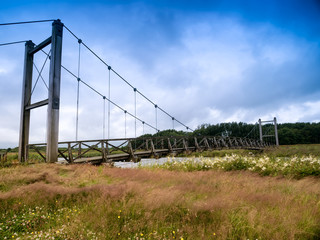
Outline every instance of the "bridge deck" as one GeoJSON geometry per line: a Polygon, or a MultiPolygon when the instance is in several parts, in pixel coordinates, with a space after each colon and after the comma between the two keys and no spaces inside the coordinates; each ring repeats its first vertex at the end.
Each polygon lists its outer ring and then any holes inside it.
{"type": "MultiPolygon", "coordinates": [[[[144,158],[153,157],[158,156],[163,154],[166,155],[170,153],[169,149],[156,149],[154,152],[150,151],[140,151],[135,153],[135,157],[137,157],[137,159],[131,159],[130,156],[131,158],[130,154],[126,153],[118,154],[112,154],[107,156],[107,162],[111,162],[126,161],[130,160],[135,161],[139,161],[139,159],[144,158]]],[[[101,156],[97,156],[95,157],[89,157],[79,158],[75,160],[74,159],[74,163],[89,163],[87,162],[94,163],[99,163],[103,161],[103,157],[101,156]]],[[[178,151],[183,151],[183,149],[175,149],[178,151]]]]}
{"type": "MultiPolygon", "coordinates": [[[[104,162],[131,161],[138,161],[142,158],[160,157],[165,155],[183,152],[226,149],[241,149],[260,150],[269,145],[258,140],[232,137],[207,137],[199,136],[197,137],[169,137],[148,138],[126,139],[113,139],[91,140],[84,141],[62,142],[58,144],[61,146],[58,150],[59,154],[59,160],[63,159],[69,163],[91,163],[98,164],[104,162]]],[[[46,144],[29,144],[27,154],[31,148],[40,155],[45,161],[47,160],[43,150],[46,144]]],[[[26,158],[28,160],[28,154],[26,158]]]]}

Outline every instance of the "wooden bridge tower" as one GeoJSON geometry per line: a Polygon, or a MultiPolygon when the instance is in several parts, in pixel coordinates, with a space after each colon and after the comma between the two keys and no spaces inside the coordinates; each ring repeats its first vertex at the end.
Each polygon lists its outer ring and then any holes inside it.
{"type": "Polygon", "coordinates": [[[260,118],[258,122],[259,122],[259,131],[260,141],[263,142],[263,138],[266,137],[275,137],[275,142],[276,146],[279,146],[278,134],[277,127],[277,120],[275,116],[273,120],[264,121],[263,122],[260,118]],[[273,123],[274,125],[274,135],[263,135],[262,128],[262,123],[273,123]]]}
{"type": "Polygon", "coordinates": [[[27,158],[27,146],[29,142],[30,116],[30,110],[43,106],[48,105],[47,116],[47,139],[46,156],[47,162],[56,162],[58,157],[58,144],[59,122],[60,93],[61,67],[62,43],[63,29],[63,25],[59,19],[52,22],[52,35],[37,46],[31,41],[27,41],[25,47],[24,71],[23,74],[22,99],[21,108],[20,127],[19,148],[19,162],[25,162],[27,158]],[[40,51],[51,43],[51,49],[49,79],[48,98],[44,100],[31,104],[33,67],[33,62],[34,54],[40,51]]]}

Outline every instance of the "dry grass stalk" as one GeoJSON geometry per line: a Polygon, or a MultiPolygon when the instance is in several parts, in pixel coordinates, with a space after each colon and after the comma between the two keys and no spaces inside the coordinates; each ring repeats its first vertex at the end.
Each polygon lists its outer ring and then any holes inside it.
{"type": "Polygon", "coordinates": [[[87,165],[78,165],[66,166],[51,164],[38,164],[5,169],[0,169],[1,190],[0,194],[1,212],[8,218],[14,214],[20,214],[23,210],[22,204],[28,207],[41,206],[49,212],[59,208],[80,209],[81,213],[73,217],[72,221],[68,220],[67,215],[62,215],[59,221],[43,226],[43,231],[63,226],[64,237],[68,239],[85,239],[89,232],[99,239],[113,239],[117,237],[122,239],[135,238],[166,239],[179,238],[192,239],[315,239],[320,236],[320,182],[318,178],[305,178],[301,180],[294,180],[278,177],[262,177],[256,174],[243,171],[231,172],[213,171],[191,172],[177,172],[161,170],[125,169],[98,167],[87,165]]]}

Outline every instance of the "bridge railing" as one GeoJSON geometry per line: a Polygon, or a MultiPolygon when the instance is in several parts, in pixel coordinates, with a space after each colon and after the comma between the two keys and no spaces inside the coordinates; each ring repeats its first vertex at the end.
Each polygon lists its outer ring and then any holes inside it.
{"type": "MultiPolygon", "coordinates": [[[[58,161],[64,160],[69,163],[92,162],[107,162],[128,160],[135,161],[139,161],[139,159],[147,157],[158,157],[172,153],[209,150],[232,149],[261,149],[270,145],[269,143],[254,139],[234,137],[208,136],[182,136],[178,137],[163,137],[131,138],[106,139],[92,140],[71,141],[59,142],[58,147],[58,161]]],[[[26,154],[27,161],[31,152],[38,155],[42,160],[46,162],[46,143],[41,143],[39,144],[31,144],[27,145],[26,154]]]]}

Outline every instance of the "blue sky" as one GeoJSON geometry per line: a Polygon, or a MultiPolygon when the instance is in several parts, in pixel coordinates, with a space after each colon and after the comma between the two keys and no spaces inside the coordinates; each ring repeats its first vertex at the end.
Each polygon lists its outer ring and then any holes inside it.
{"type": "MultiPolygon", "coordinates": [[[[268,120],[277,117],[279,122],[320,122],[320,2],[311,0],[303,1],[290,0],[274,1],[70,1],[2,1],[0,9],[0,23],[47,19],[59,19],[110,65],[133,85],[160,106],[182,122],[194,129],[200,124],[238,121],[254,123],[260,118],[268,120]]],[[[0,147],[16,146],[18,142],[24,44],[0,47],[0,147]]],[[[102,137],[103,113],[103,100],[82,86],[80,93],[79,139],[93,139],[102,137]]],[[[76,90],[76,81],[62,70],[61,112],[60,119],[60,140],[73,140],[75,136],[76,90]]],[[[49,36],[51,31],[50,22],[26,25],[0,27],[0,43],[30,39],[37,44],[49,36]]],[[[108,73],[104,66],[82,47],[80,77],[107,96],[108,73]]],[[[134,92],[113,75],[111,81],[111,98],[128,111],[134,112],[134,92]]],[[[63,55],[62,64],[77,74],[78,43],[68,32],[64,30],[63,55]]],[[[45,142],[46,107],[32,111],[30,142],[45,142]]],[[[124,113],[112,107],[111,112],[111,137],[124,137],[124,113]]],[[[150,124],[155,125],[155,108],[137,96],[137,116],[150,124]]],[[[34,93],[33,102],[46,98],[46,89],[43,83],[39,82],[34,93]]],[[[158,111],[158,128],[165,129],[172,127],[172,121],[158,111]]],[[[134,137],[134,120],[127,116],[127,137],[134,137]]],[[[40,69],[45,56],[37,54],[35,62],[40,69]]],[[[142,125],[138,123],[137,135],[142,134],[143,130],[142,125]]],[[[185,129],[175,122],[175,128],[179,130],[185,129]]],[[[46,79],[48,69],[45,68],[43,75],[46,79]]],[[[152,133],[152,129],[145,128],[144,132],[152,133]]]]}

